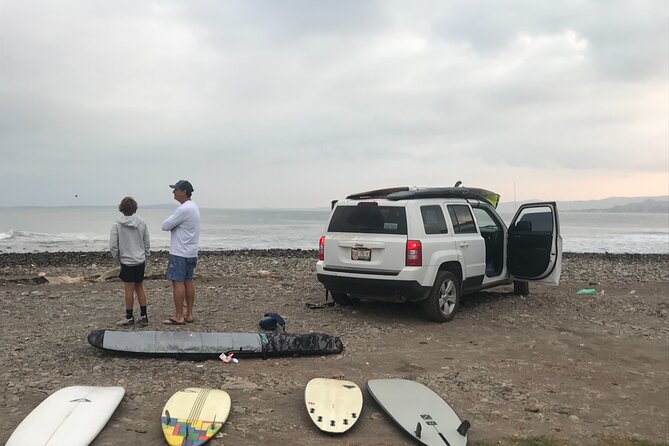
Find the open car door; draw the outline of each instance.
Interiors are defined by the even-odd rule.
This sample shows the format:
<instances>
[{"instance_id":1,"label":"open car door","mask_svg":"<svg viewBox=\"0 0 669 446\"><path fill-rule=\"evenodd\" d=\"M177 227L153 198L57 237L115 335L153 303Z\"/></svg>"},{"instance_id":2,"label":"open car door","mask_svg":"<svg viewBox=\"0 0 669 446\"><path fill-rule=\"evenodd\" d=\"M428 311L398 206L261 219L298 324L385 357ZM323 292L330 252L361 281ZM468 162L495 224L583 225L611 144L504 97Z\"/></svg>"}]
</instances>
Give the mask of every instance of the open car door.
<instances>
[{"instance_id":1,"label":"open car door","mask_svg":"<svg viewBox=\"0 0 669 446\"><path fill-rule=\"evenodd\" d=\"M527 281L547 283L558 285L561 271L562 245L556 202L540 202L521 205L514 217L508 230L507 249L507 267L513 279Z\"/></svg>"}]
</instances>

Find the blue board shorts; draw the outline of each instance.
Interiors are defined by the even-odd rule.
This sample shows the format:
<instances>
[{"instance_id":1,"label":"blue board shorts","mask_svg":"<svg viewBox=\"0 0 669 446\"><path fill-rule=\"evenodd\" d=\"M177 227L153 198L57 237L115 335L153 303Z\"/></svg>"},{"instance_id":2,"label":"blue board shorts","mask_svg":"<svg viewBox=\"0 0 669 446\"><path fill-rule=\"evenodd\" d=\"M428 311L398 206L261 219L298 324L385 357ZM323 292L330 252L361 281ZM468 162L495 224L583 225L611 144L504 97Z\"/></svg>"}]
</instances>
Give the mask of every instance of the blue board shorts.
<instances>
[{"instance_id":1,"label":"blue board shorts","mask_svg":"<svg viewBox=\"0 0 669 446\"><path fill-rule=\"evenodd\" d=\"M197 257L189 258L183 257L170 254L166 274L166 279L173 281L181 282L188 281L193 279L193 274L197 261Z\"/></svg>"}]
</instances>

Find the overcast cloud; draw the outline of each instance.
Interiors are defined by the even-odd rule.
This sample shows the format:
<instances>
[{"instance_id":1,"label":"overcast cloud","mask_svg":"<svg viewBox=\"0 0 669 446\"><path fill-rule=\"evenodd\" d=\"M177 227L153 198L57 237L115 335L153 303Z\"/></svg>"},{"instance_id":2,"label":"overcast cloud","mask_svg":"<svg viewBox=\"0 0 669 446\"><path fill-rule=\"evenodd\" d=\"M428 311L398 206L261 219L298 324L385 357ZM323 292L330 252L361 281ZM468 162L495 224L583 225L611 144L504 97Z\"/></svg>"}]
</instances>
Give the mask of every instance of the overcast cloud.
<instances>
[{"instance_id":1,"label":"overcast cloud","mask_svg":"<svg viewBox=\"0 0 669 446\"><path fill-rule=\"evenodd\" d=\"M0 206L35 205L115 204L125 195L132 195L143 205L171 201L170 183L182 178L191 180L200 207L315 207L357 191L394 185L451 185L457 181L501 192L503 201L530 198L563 200L669 194L669 7L666 0L648 1L388 1L57 1L0 0L0 170L3 177Z\"/></svg>"}]
</instances>

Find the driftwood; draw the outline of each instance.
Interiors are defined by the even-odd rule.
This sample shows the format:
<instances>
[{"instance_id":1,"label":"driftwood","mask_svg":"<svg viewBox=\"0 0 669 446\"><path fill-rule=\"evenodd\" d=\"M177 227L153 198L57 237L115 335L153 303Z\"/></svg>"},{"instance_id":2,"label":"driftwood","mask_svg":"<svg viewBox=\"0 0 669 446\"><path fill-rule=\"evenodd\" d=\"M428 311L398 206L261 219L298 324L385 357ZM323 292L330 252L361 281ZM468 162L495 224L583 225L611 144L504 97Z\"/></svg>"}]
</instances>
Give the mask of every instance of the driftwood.
<instances>
[{"instance_id":1,"label":"driftwood","mask_svg":"<svg viewBox=\"0 0 669 446\"><path fill-rule=\"evenodd\" d=\"M111 279L118 278L120 271L120 266L117 266L99 275L92 276L88 279L93 280L94 280L98 282L104 282Z\"/></svg>"},{"instance_id":2,"label":"driftwood","mask_svg":"<svg viewBox=\"0 0 669 446\"><path fill-rule=\"evenodd\" d=\"M82 283L87 281L92 282L104 282L110 280L117 279L120 271L120 266L111 269L100 274L95 274L87 277L81 276L47 276L46 273L40 273L36 276L30 277L26 277L4 278L0 279L0 284L4 285L9 284L37 285L46 284L71 284Z\"/></svg>"}]
</instances>

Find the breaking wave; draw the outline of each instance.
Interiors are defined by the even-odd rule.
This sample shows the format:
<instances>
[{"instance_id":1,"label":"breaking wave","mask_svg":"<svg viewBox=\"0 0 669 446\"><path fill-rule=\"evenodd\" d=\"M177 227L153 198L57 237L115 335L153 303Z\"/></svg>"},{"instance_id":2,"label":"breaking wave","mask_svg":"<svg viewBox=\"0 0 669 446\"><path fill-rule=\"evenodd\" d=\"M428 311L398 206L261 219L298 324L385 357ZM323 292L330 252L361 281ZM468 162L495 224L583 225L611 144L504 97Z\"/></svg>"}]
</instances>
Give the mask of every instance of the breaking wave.
<instances>
[{"instance_id":1,"label":"breaking wave","mask_svg":"<svg viewBox=\"0 0 669 446\"><path fill-rule=\"evenodd\" d=\"M202 223L200 239L200 250L259 249L316 249L329 215L329 210L307 211L291 210L216 210L208 209L202 211ZM6 225L0 232L0 252L108 251L109 242L109 228L116 215L114 211L74 208L70 209L43 209L35 210L17 209L3 210L3 220ZM652 253L669 253L669 231L666 214L624 214L610 215L565 212L560 214L564 252ZM142 216L149 227L152 251L169 250L169 233L160 230L160 225L166 214L164 209L142 211Z\"/></svg>"}]
</instances>

